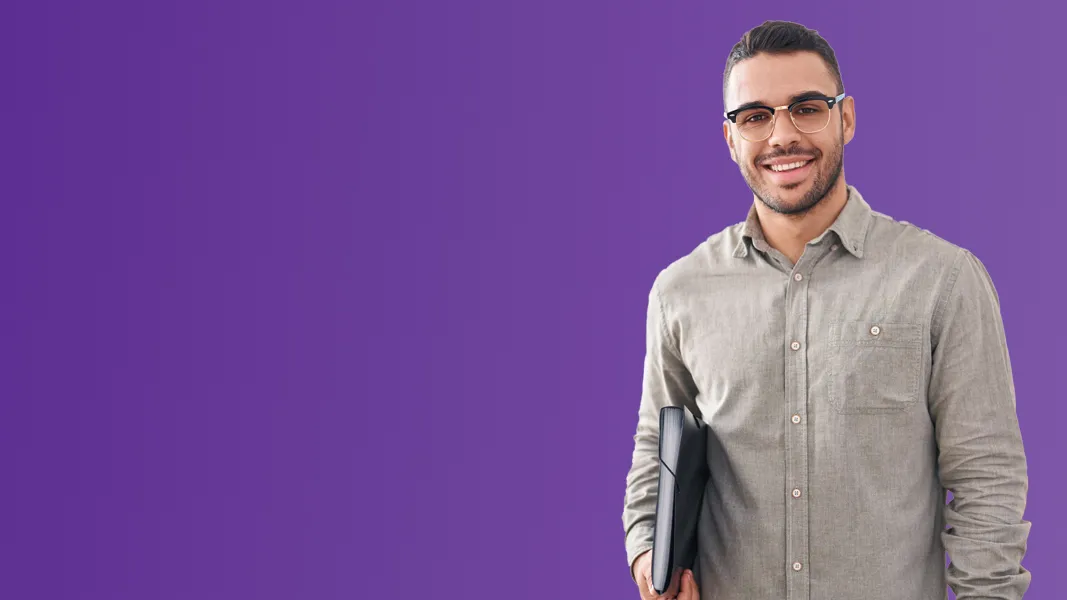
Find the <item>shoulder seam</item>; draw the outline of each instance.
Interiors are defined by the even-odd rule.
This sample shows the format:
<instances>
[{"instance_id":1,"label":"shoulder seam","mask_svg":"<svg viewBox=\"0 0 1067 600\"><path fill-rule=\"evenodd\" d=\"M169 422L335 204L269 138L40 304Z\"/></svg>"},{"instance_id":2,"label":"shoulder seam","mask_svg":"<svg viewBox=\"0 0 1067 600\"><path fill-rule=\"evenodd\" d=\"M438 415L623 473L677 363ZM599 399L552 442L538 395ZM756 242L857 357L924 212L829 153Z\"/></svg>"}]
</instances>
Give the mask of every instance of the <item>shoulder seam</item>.
<instances>
[{"instance_id":1,"label":"shoulder seam","mask_svg":"<svg viewBox=\"0 0 1067 600\"><path fill-rule=\"evenodd\" d=\"M955 284L961 270L961 260L967 251L965 248L958 247L953 261L952 268L948 276L947 284L939 294L935 306L934 314L931 320L931 327L933 331L939 331L941 318L949 297L954 289Z\"/></svg>"}]
</instances>

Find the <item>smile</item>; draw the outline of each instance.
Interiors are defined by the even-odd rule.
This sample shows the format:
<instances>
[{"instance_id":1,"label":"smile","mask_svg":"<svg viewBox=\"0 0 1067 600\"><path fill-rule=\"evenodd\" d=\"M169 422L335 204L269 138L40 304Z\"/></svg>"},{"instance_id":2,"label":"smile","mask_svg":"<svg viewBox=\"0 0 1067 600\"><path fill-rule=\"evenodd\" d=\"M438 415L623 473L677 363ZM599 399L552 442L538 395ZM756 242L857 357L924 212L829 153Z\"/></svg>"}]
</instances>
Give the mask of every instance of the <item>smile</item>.
<instances>
[{"instance_id":1,"label":"smile","mask_svg":"<svg viewBox=\"0 0 1067 600\"><path fill-rule=\"evenodd\" d=\"M783 172L793 170L807 165L811 160L809 159L785 164L765 165L765 167L775 172Z\"/></svg>"}]
</instances>

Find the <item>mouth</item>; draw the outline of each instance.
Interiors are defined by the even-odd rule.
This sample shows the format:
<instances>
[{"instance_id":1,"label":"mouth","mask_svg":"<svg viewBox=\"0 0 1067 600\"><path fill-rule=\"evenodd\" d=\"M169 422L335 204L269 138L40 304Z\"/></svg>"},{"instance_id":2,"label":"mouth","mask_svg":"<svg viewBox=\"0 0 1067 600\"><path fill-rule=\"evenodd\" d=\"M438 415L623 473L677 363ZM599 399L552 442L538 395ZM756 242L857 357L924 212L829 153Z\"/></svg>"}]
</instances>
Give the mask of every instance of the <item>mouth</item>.
<instances>
[{"instance_id":1,"label":"mouth","mask_svg":"<svg viewBox=\"0 0 1067 600\"><path fill-rule=\"evenodd\" d=\"M812 168L814 158L801 158L790 162L780 162L776 164L765 164L761 165L764 170L770 174L772 179L780 184L795 183L800 181L807 177Z\"/></svg>"}]
</instances>

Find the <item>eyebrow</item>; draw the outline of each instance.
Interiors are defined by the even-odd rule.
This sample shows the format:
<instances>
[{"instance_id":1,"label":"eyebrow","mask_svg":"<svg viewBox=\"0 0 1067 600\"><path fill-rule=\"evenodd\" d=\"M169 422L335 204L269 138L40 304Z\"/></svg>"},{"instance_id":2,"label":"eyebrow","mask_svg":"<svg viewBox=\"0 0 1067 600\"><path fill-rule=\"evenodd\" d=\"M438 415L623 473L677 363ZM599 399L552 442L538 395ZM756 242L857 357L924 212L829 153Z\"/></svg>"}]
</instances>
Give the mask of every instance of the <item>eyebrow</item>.
<instances>
[{"instance_id":1,"label":"eyebrow","mask_svg":"<svg viewBox=\"0 0 1067 600\"><path fill-rule=\"evenodd\" d=\"M812 97L820 97L828 95L820 91L816 90L809 90L797 93L790 97L787 104L789 104ZM734 109L738 111L756 107L769 106L767 103L758 100L756 101L751 101L743 104Z\"/></svg>"}]
</instances>

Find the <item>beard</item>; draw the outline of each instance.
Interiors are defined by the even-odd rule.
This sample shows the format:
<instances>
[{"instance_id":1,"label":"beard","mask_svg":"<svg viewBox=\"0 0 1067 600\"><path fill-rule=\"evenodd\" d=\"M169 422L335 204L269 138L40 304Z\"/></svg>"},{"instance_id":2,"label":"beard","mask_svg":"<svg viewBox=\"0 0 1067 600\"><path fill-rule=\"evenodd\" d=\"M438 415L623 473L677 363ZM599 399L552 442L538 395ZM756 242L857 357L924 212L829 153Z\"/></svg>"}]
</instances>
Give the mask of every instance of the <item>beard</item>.
<instances>
[{"instance_id":1,"label":"beard","mask_svg":"<svg viewBox=\"0 0 1067 600\"><path fill-rule=\"evenodd\" d=\"M760 157L755 162L754 166L746 166L741 169L744 180L755 196L767 207L777 213L785 215L801 215L809 211L825 198L838 182L843 168L843 150L844 140L843 135L825 162L821 160L824 155L817 148L810 151L797 150ZM814 161L819 168L815 173L810 189L794 204L788 204L770 191L770 186L764 178L764 167L759 165L759 161L792 155L807 156L814 155ZM807 182L781 186L785 189L794 189Z\"/></svg>"}]
</instances>

